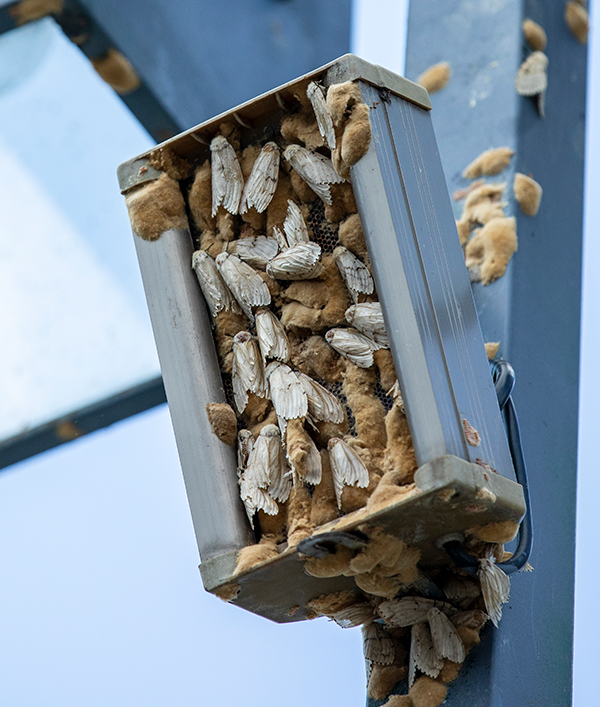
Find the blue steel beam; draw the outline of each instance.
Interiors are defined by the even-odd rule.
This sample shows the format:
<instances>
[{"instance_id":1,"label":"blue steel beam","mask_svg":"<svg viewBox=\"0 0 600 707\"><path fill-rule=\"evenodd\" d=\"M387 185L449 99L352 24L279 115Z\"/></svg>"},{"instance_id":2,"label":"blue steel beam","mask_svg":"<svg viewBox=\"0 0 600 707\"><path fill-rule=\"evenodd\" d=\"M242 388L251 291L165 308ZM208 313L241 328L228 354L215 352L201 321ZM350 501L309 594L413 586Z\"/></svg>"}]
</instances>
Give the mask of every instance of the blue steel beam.
<instances>
[{"instance_id":1,"label":"blue steel beam","mask_svg":"<svg viewBox=\"0 0 600 707\"><path fill-rule=\"evenodd\" d=\"M450 62L453 74L447 87L432 96L432 117L449 191L468 186L461 172L478 154L489 148L507 146L515 150L509 169L488 181L507 182L508 214L516 216L519 245L505 276L490 286L473 285L485 341L500 341L500 354L516 368L516 384L513 397L518 411L530 484L536 539L531 560L535 572L513 576L510 603L505 607L499 629L488 626L447 695L447 707L568 706L571 702L580 299L586 72L586 48L574 40L563 18L565 2L542 3L532 0L465 3L461 0L410 0L406 76L413 80L430 65L443 61ZM542 25L548 36L548 84L545 119L540 118L533 100L516 95L515 74L528 52L520 26L527 16ZM540 212L536 217L524 216L512 195L514 171L532 175L544 188ZM463 206L455 204L457 219ZM398 685L395 691L406 691L406 685ZM371 707L382 703L370 700Z\"/></svg>"}]
</instances>

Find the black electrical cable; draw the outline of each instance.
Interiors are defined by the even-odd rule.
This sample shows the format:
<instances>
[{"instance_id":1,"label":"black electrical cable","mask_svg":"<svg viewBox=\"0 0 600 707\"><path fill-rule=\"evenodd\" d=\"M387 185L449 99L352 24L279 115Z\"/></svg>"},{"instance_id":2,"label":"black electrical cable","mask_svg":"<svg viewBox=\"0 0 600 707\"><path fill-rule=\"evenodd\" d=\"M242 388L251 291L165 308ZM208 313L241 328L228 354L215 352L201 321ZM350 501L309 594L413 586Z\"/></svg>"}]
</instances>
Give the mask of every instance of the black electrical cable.
<instances>
[{"instance_id":1,"label":"black electrical cable","mask_svg":"<svg viewBox=\"0 0 600 707\"><path fill-rule=\"evenodd\" d=\"M517 547L510 560L497 564L507 574L511 574L521 569L527 562L531 552L533 541L533 528L530 497L526 467L522 447L518 420L514 404L511 397L515 381L515 375L512 367L508 362L495 359L490 362L491 371L506 431L508 442L517 480L523 489L526 508L526 513L519 530L519 538ZM444 548L452 560L458 565L470 573L474 573L478 567L478 560L472 556L464 549L459 541L453 540L444 544Z\"/></svg>"}]
</instances>

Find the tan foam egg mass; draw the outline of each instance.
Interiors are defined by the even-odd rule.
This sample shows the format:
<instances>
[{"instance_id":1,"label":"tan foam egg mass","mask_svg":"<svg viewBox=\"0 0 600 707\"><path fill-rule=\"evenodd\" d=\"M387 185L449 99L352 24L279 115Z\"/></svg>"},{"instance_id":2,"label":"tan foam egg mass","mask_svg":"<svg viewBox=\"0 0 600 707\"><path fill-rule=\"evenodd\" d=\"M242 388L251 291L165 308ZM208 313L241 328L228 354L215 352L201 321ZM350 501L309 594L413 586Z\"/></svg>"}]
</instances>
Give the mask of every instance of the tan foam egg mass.
<instances>
[{"instance_id":1,"label":"tan foam egg mass","mask_svg":"<svg viewBox=\"0 0 600 707\"><path fill-rule=\"evenodd\" d=\"M498 353L500 344L499 342L489 342L485 343L485 347L486 353L488 360L490 360L496 357Z\"/></svg>"},{"instance_id":2,"label":"tan foam egg mass","mask_svg":"<svg viewBox=\"0 0 600 707\"><path fill-rule=\"evenodd\" d=\"M541 201L543 191L541 186L532 178L521 173L515 173L514 183L513 187L516 199L524 213L529 216L534 216L538 213Z\"/></svg>"},{"instance_id":3,"label":"tan foam egg mass","mask_svg":"<svg viewBox=\"0 0 600 707\"><path fill-rule=\"evenodd\" d=\"M484 151L466 167L463 173L463 177L470 179L474 179L481 176L490 176L499 174L507 167L514 152L510 147L500 147Z\"/></svg>"},{"instance_id":4,"label":"tan foam egg mass","mask_svg":"<svg viewBox=\"0 0 600 707\"><path fill-rule=\"evenodd\" d=\"M467 244L465 251L466 257L466 264L468 268L478 267L481 281L484 285L488 285L504 275L510 259L517 248L516 222L514 217L508 218L495 218L490 221L482 228L477 230L475 234Z\"/></svg>"},{"instance_id":5,"label":"tan foam egg mass","mask_svg":"<svg viewBox=\"0 0 600 707\"><path fill-rule=\"evenodd\" d=\"M530 19L525 19L522 24L522 28L527 44L535 51L544 51L547 44L547 36L543 28L537 23Z\"/></svg>"},{"instance_id":6,"label":"tan foam egg mass","mask_svg":"<svg viewBox=\"0 0 600 707\"><path fill-rule=\"evenodd\" d=\"M226 403L208 403L206 407L207 412L207 416L213 432L223 443L232 446L236 443L237 435L237 420L234 410Z\"/></svg>"},{"instance_id":7,"label":"tan foam egg mass","mask_svg":"<svg viewBox=\"0 0 600 707\"><path fill-rule=\"evenodd\" d=\"M447 688L444 684L429 677L424 675L416 680L410 689L408 695L412 702L413 707L438 707L446 700Z\"/></svg>"},{"instance_id":8,"label":"tan foam egg mass","mask_svg":"<svg viewBox=\"0 0 600 707\"><path fill-rule=\"evenodd\" d=\"M587 9L578 3L571 0L566 3L564 16L566 22L574 37L582 44L586 44L589 28L589 19Z\"/></svg>"},{"instance_id":9,"label":"tan foam egg mass","mask_svg":"<svg viewBox=\"0 0 600 707\"><path fill-rule=\"evenodd\" d=\"M421 74L417 79L417 83L424 87L429 93L434 93L444 88L447 84L451 76L451 67L449 63L445 62L440 62L430 67Z\"/></svg>"}]
</instances>

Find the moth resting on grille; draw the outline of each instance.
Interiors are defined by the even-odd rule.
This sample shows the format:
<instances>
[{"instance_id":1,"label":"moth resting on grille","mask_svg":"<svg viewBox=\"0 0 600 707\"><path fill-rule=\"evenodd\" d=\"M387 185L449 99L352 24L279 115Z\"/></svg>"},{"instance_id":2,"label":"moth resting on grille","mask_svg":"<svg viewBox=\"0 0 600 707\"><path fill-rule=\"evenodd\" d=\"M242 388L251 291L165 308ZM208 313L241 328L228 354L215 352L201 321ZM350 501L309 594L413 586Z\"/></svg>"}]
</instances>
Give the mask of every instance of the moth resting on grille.
<instances>
[{"instance_id":1,"label":"moth resting on grille","mask_svg":"<svg viewBox=\"0 0 600 707\"><path fill-rule=\"evenodd\" d=\"M212 216L214 217L221 205L230 213L234 215L238 213L243 186L243 177L240 165L234 150L225 137L218 135L211 140L210 149L212 154L211 171L212 193Z\"/></svg>"},{"instance_id":2,"label":"moth resting on grille","mask_svg":"<svg viewBox=\"0 0 600 707\"><path fill-rule=\"evenodd\" d=\"M280 431L276 425L269 424L262 429L249 454L245 468L240 477L240 492L249 518L252 524L254 512L262 510L269 515L277 515L279 508L276 501L283 502L287 501L292 487L292 482L282 445Z\"/></svg>"},{"instance_id":3,"label":"moth resting on grille","mask_svg":"<svg viewBox=\"0 0 600 707\"><path fill-rule=\"evenodd\" d=\"M287 214L283 224L283 228L286 238L286 246L291 247L302 242L309 242L309 235L307 226L301 211L295 202L288 198L288 205Z\"/></svg>"},{"instance_id":4,"label":"moth resting on grille","mask_svg":"<svg viewBox=\"0 0 600 707\"><path fill-rule=\"evenodd\" d=\"M269 261L276 256L279 251L279 245L275 239L259 235L245 238L240 238L228 243L226 248L227 252L236 256L254 268L264 270Z\"/></svg>"},{"instance_id":5,"label":"moth resting on grille","mask_svg":"<svg viewBox=\"0 0 600 707\"><path fill-rule=\"evenodd\" d=\"M339 246L334 249L333 254L337 265L355 304L358 302L358 298L360 294L372 294L374 290L374 285L373 280L368 269L353 253L343 246Z\"/></svg>"},{"instance_id":6,"label":"moth resting on grille","mask_svg":"<svg viewBox=\"0 0 600 707\"><path fill-rule=\"evenodd\" d=\"M239 413L243 413L248 403L248 394L253 393L261 397L268 397L268 388L266 384L261 355L257 344L249 332L244 331L237 333L233 340L233 358L232 381L235 405Z\"/></svg>"},{"instance_id":7,"label":"moth resting on grille","mask_svg":"<svg viewBox=\"0 0 600 707\"><path fill-rule=\"evenodd\" d=\"M288 338L282 325L278 318L268 308L259 308L256 313L256 323L257 337L263 360L270 359L276 359L285 363L289 360L290 354L290 347Z\"/></svg>"},{"instance_id":8,"label":"moth resting on grille","mask_svg":"<svg viewBox=\"0 0 600 707\"><path fill-rule=\"evenodd\" d=\"M308 411L308 399L303 386L295 372L289 366L273 360L267 367L265 372L270 388L270 394L277 416L285 420L304 418Z\"/></svg>"},{"instance_id":9,"label":"moth resting on grille","mask_svg":"<svg viewBox=\"0 0 600 707\"><path fill-rule=\"evenodd\" d=\"M369 484L369 474L365 465L355 450L340 438L331 438L328 443L328 447L334 485L338 506L341 510L341 504L342 492L345 485L350 486L356 486L360 488L366 488Z\"/></svg>"},{"instance_id":10,"label":"moth resting on grille","mask_svg":"<svg viewBox=\"0 0 600 707\"><path fill-rule=\"evenodd\" d=\"M321 253L321 248L318 244L311 242L301 242L283 251L269 262L266 268L267 274L274 279L289 280L299 280L312 279L319 276L324 272L324 268L320 261Z\"/></svg>"},{"instance_id":11,"label":"moth resting on grille","mask_svg":"<svg viewBox=\"0 0 600 707\"><path fill-rule=\"evenodd\" d=\"M332 118L329 112L323 92L320 86L315 82L310 82L307 88L306 94L310 101L313 108L320 133L331 150L335 149L336 145L336 138Z\"/></svg>"},{"instance_id":12,"label":"moth resting on grille","mask_svg":"<svg viewBox=\"0 0 600 707\"><path fill-rule=\"evenodd\" d=\"M306 393L308 401L308 411L310 415L315 421L332 422L336 424L343 422L344 418L344 411L340 403L336 397L320 384L302 372L297 372L297 375Z\"/></svg>"},{"instance_id":13,"label":"moth resting on grille","mask_svg":"<svg viewBox=\"0 0 600 707\"><path fill-rule=\"evenodd\" d=\"M239 306L219 273L217 266L213 258L209 254L201 250L193 252L192 261L192 266L196 274L203 294L208 306L210 313L213 318L221 311L230 311L241 314Z\"/></svg>"},{"instance_id":14,"label":"moth resting on grille","mask_svg":"<svg viewBox=\"0 0 600 707\"><path fill-rule=\"evenodd\" d=\"M368 368L372 366L374 361L373 355L373 351L378 350L381 346L366 336L351 328L340 328L330 329L325 335L326 340L332 348L356 365L362 368Z\"/></svg>"},{"instance_id":15,"label":"moth resting on grille","mask_svg":"<svg viewBox=\"0 0 600 707\"><path fill-rule=\"evenodd\" d=\"M318 153L310 151L298 145L289 145L284 152L284 157L298 174L319 197L328 205L332 204L330 185L346 181L336 173L330 159Z\"/></svg>"},{"instance_id":16,"label":"moth resting on grille","mask_svg":"<svg viewBox=\"0 0 600 707\"><path fill-rule=\"evenodd\" d=\"M215 261L220 274L245 314L252 322L254 318L252 308L260 306L269 306L271 298L267 285L255 270L236 256L223 252L218 255Z\"/></svg>"},{"instance_id":17,"label":"moth resting on grille","mask_svg":"<svg viewBox=\"0 0 600 707\"><path fill-rule=\"evenodd\" d=\"M389 348L389 341L384 321L380 302L370 302L368 303L356 304L348 308L345 313L345 317L348 323L360 332L371 339L383 348Z\"/></svg>"},{"instance_id":18,"label":"moth resting on grille","mask_svg":"<svg viewBox=\"0 0 600 707\"><path fill-rule=\"evenodd\" d=\"M280 155L278 146L273 142L267 142L262 149L253 166L243 191L239 210L241 214L245 214L249 208L254 207L258 213L264 212L273 198L278 183Z\"/></svg>"}]
</instances>

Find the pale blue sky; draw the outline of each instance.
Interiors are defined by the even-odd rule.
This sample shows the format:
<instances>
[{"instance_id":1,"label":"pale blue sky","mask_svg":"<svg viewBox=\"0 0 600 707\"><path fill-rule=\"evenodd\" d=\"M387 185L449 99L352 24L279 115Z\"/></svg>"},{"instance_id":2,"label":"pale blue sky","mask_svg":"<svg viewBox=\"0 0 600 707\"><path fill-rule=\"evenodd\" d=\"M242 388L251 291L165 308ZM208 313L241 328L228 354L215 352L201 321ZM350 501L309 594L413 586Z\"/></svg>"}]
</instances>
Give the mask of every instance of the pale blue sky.
<instances>
[{"instance_id":1,"label":"pale blue sky","mask_svg":"<svg viewBox=\"0 0 600 707\"><path fill-rule=\"evenodd\" d=\"M153 707L199 705L342 705L352 707L364 705L364 668L358 630L342 630L324 620L279 626L223 603L204 592L197 567L198 556L168 413L164 406L16 466L0 474L0 608L0 707ZM10 94L15 101L28 81L31 89L53 77L59 87L66 68L26 56L22 84L8 86L0 81L0 151L19 163L18 169L31 177L37 142L16 151L12 142L20 122L38 141L48 142L35 118L58 110L57 124L69 123L50 154L56 161L72 136L72 146L60 168L62 180L34 180L58 216L75 233L92 234L88 245L101 263L108 263L114 296L128 296L133 317L147 323L127 220L114 175L116 164L144 150L150 142L107 88L98 82L76 50L65 43L66 62L103 102L90 110L91 100L79 102L80 115L62 114L59 105L41 102L18 115L2 113L1 99ZM596 706L596 637L600 631L596 594L596 498L598 491L596 442L600 375L595 359L600 343L596 319L600 304L600 244L593 233L599 223L600 156L600 60L592 38L590 49L585 275L582 371L575 707ZM401 72L404 4L387 0L356 1L355 50L367 59ZM152 371L155 355L146 335L136 354ZM98 367L96 385L112 385L103 376L107 367ZM89 161L99 154L105 157L89 172ZM74 293L64 292L67 314ZM68 100L69 86L64 83L62 100ZM63 399L52 402L59 407L69 404ZM75 374L77 362L64 372Z\"/></svg>"}]
</instances>

